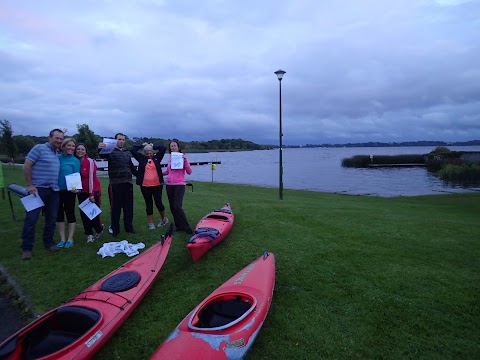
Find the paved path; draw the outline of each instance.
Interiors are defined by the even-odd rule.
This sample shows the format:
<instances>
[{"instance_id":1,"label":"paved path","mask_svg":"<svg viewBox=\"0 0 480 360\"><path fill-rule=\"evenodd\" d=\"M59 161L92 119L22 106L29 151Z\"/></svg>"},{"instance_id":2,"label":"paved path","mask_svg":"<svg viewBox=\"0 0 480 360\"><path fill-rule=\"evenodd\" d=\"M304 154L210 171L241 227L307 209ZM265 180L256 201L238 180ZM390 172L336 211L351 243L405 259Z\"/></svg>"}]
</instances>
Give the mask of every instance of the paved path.
<instances>
[{"instance_id":1,"label":"paved path","mask_svg":"<svg viewBox=\"0 0 480 360\"><path fill-rule=\"evenodd\" d=\"M22 317L21 311L4 295L0 293L0 324L2 324L0 327L0 343L18 330L22 328L28 321Z\"/></svg>"}]
</instances>

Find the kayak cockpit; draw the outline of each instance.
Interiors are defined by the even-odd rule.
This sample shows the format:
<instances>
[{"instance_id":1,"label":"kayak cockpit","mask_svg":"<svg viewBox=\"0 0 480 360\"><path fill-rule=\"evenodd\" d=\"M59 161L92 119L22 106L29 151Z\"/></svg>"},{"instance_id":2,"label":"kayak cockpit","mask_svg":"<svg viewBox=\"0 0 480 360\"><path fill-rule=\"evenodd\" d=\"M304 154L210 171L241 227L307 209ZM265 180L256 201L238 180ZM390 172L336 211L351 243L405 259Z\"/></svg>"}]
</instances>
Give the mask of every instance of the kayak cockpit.
<instances>
[{"instance_id":1,"label":"kayak cockpit","mask_svg":"<svg viewBox=\"0 0 480 360\"><path fill-rule=\"evenodd\" d=\"M215 214L211 214L207 216L206 215L205 219L211 219L225 221L229 221L230 219L229 217L222 215Z\"/></svg>"},{"instance_id":2,"label":"kayak cockpit","mask_svg":"<svg viewBox=\"0 0 480 360\"><path fill-rule=\"evenodd\" d=\"M43 357L52 354L65 348L79 339L93 327L100 320L101 316L98 311L78 306L65 306L59 308L52 314L25 333L21 335L24 346L23 359L34 359Z\"/></svg>"},{"instance_id":3,"label":"kayak cockpit","mask_svg":"<svg viewBox=\"0 0 480 360\"><path fill-rule=\"evenodd\" d=\"M218 331L223 330L237 324L247 317L256 307L257 301L254 297L244 294L222 294L208 300L200 305L192 315L188 323L188 327L193 330L212 331Z\"/></svg>"}]
</instances>

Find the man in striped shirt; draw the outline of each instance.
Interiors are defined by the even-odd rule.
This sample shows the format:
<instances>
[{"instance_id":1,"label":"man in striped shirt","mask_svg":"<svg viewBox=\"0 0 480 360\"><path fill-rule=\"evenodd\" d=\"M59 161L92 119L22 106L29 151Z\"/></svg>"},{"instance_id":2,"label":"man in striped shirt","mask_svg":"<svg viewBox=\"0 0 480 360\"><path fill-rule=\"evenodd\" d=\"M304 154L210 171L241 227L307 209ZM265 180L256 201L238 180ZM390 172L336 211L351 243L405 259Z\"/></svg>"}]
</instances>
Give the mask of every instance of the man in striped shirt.
<instances>
[{"instance_id":1,"label":"man in striped shirt","mask_svg":"<svg viewBox=\"0 0 480 360\"><path fill-rule=\"evenodd\" d=\"M29 194L40 197L45 205L44 208L45 221L43 235L44 247L51 252L55 252L61 250L53 244L55 244L53 239L59 203L59 191L58 180L60 164L58 157L57 152L63 141L64 137L63 131L59 129L55 129L50 132L47 143L35 145L27 155L24 165L24 174ZM26 213L21 237L22 241L21 247L23 251L22 260L30 260L32 257L32 252L35 239L35 228L42 208L37 208Z\"/></svg>"}]
</instances>

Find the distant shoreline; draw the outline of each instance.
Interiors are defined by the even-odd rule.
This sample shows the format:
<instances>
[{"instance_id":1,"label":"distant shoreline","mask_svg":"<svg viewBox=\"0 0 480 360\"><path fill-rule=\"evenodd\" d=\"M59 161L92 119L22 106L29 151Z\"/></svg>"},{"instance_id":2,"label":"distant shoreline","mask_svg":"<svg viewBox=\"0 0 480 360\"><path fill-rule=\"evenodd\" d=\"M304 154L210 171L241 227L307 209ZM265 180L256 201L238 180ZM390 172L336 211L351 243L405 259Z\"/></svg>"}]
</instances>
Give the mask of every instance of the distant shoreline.
<instances>
[{"instance_id":1,"label":"distant shoreline","mask_svg":"<svg viewBox=\"0 0 480 360\"><path fill-rule=\"evenodd\" d=\"M480 146L480 140L471 140L473 141L455 142L425 141L410 142L388 143L377 142L357 143L335 144L317 144L295 145L283 145L283 148L341 148L364 147L418 147L433 146L437 147L442 146L446 147L453 146ZM278 148L278 145L273 147Z\"/></svg>"}]
</instances>

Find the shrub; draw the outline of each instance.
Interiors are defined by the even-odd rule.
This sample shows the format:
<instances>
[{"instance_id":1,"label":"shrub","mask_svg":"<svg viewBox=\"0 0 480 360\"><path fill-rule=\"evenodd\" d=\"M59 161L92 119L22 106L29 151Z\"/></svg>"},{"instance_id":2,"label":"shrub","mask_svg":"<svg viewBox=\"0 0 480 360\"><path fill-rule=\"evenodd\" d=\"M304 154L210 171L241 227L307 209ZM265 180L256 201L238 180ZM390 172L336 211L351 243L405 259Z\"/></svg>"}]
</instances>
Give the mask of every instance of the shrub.
<instances>
[{"instance_id":1,"label":"shrub","mask_svg":"<svg viewBox=\"0 0 480 360\"><path fill-rule=\"evenodd\" d=\"M442 154L449 153L452 151L446 147L440 146L438 147L437 147L429 154Z\"/></svg>"},{"instance_id":2,"label":"shrub","mask_svg":"<svg viewBox=\"0 0 480 360\"><path fill-rule=\"evenodd\" d=\"M345 167L352 167L359 168L368 167L368 164L370 164L370 156L364 155L357 155L350 158L348 158L342 159L342 166Z\"/></svg>"},{"instance_id":3,"label":"shrub","mask_svg":"<svg viewBox=\"0 0 480 360\"><path fill-rule=\"evenodd\" d=\"M459 163L457 164L451 163L444 165L438 173L439 178L445 181L458 183L465 184L480 184L480 163L476 162L469 162L467 163Z\"/></svg>"},{"instance_id":4,"label":"shrub","mask_svg":"<svg viewBox=\"0 0 480 360\"><path fill-rule=\"evenodd\" d=\"M411 154L406 155L375 155L371 157L367 155L358 155L348 158L342 159L342 166L347 167L367 167L371 164L375 164L379 165L386 164L424 164L425 160L423 155Z\"/></svg>"}]
</instances>

